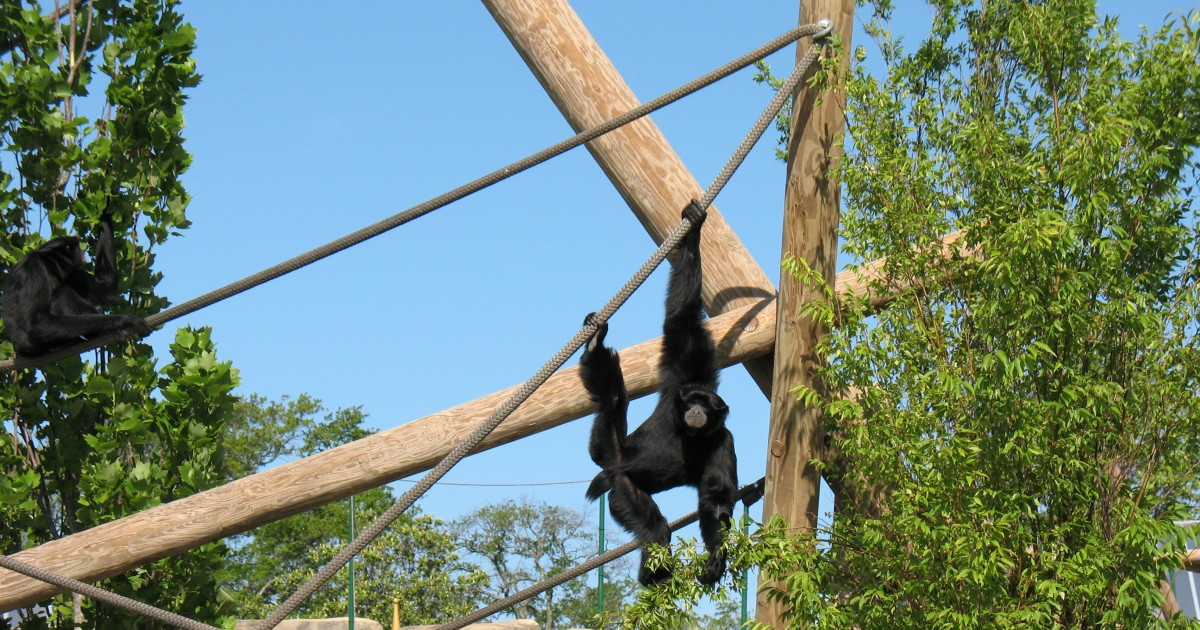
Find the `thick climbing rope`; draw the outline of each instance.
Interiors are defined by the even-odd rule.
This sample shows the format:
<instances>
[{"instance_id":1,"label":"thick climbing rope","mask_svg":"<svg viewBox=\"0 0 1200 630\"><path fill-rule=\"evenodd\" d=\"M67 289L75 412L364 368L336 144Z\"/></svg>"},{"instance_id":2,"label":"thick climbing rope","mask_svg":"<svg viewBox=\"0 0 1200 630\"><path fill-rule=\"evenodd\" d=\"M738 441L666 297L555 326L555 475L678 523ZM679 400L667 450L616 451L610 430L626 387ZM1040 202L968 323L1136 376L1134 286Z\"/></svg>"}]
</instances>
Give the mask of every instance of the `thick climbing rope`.
<instances>
[{"instance_id":1,"label":"thick climbing rope","mask_svg":"<svg viewBox=\"0 0 1200 630\"><path fill-rule=\"evenodd\" d=\"M382 532L455 465L465 457L574 354L616 311L677 246L679 242L694 225L685 217L653 254L611 300L563 347L516 392L466 438L453 449L414 486L404 493L397 502L324 566L299 590L285 601L259 625L261 629L273 628L289 615ZM817 57L819 46L814 45L796 66L733 155L706 190L699 203L701 211L705 211L776 116ZM814 33L828 33L830 29L828 19L810 27Z\"/></svg>"},{"instance_id":2,"label":"thick climbing rope","mask_svg":"<svg viewBox=\"0 0 1200 630\"><path fill-rule=\"evenodd\" d=\"M554 587L585 574L600 566L607 564L627 554L640 547L642 543L635 539L622 545L557 574L543 581L530 586L514 594L449 623L438 626L433 630L457 630L530 599ZM765 477L743 488L738 494L738 499L744 502L747 506L752 505L762 498L762 491ZM669 530L674 532L698 520L699 512L693 512L670 523Z\"/></svg>"},{"instance_id":3,"label":"thick climbing rope","mask_svg":"<svg viewBox=\"0 0 1200 630\"><path fill-rule=\"evenodd\" d=\"M823 27L816 24L800 26L785 33L768 43L684 85L608 121L581 132L570 138L475 180L348 235L228 285L145 318L147 325L154 328L296 270L388 231L470 195L628 124L738 71L804 37L820 33ZM17 357L0 361L0 372L41 365L118 341L137 338L137 334L129 329L101 336L37 357Z\"/></svg>"},{"instance_id":4,"label":"thick climbing rope","mask_svg":"<svg viewBox=\"0 0 1200 630\"><path fill-rule=\"evenodd\" d=\"M46 582L99 601L187 630L219 630L218 628L186 618L177 614L162 610L136 600L109 592L89 584L50 572L7 556L0 555L0 567Z\"/></svg>"}]
</instances>

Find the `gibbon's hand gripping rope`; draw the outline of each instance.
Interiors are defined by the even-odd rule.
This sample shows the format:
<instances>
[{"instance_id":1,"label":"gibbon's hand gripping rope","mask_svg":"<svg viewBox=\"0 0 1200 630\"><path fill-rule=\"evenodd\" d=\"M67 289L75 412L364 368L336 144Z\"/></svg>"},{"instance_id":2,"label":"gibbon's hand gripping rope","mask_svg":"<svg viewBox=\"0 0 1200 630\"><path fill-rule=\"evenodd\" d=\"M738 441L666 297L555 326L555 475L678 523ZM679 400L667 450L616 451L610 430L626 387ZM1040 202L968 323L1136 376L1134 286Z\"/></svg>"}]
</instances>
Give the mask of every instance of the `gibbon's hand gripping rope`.
<instances>
[{"instance_id":1,"label":"gibbon's hand gripping rope","mask_svg":"<svg viewBox=\"0 0 1200 630\"><path fill-rule=\"evenodd\" d=\"M517 174L632 122L736 72L806 36L821 37L828 30L823 23L800 26L713 71L604 123L586 130L568 139L473 181L329 243L223 287L145 318L147 325L154 328L296 270L388 231ZM137 338L136 333L126 330L107 334L36 357L17 357L0 361L0 372L41 365L117 341Z\"/></svg>"},{"instance_id":2,"label":"gibbon's hand gripping rope","mask_svg":"<svg viewBox=\"0 0 1200 630\"><path fill-rule=\"evenodd\" d=\"M290 614L407 509L449 470L467 455L575 353L616 311L678 244L683 237L694 225L685 217L653 254L611 300L562 348L516 392L470 435L453 449L413 487L404 493L400 499L323 567L298 591L284 602L258 626L261 630L273 628ZM706 210L791 95L818 55L819 45L814 45L796 66L745 138L699 201L700 210ZM832 29L829 19L810 26L819 34Z\"/></svg>"},{"instance_id":3,"label":"gibbon's hand gripping rope","mask_svg":"<svg viewBox=\"0 0 1200 630\"><path fill-rule=\"evenodd\" d=\"M528 600L543 592L589 572L597 567L604 565L641 547L642 543L635 539L593 558L511 595L452 622L438 626L433 630L458 630L521 602ZM747 506L752 505L762 498L765 479L761 477L758 481L742 488L737 497ZM698 520L699 512L695 511L668 524L670 531L674 532Z\"/></svg>"}]
</instances>

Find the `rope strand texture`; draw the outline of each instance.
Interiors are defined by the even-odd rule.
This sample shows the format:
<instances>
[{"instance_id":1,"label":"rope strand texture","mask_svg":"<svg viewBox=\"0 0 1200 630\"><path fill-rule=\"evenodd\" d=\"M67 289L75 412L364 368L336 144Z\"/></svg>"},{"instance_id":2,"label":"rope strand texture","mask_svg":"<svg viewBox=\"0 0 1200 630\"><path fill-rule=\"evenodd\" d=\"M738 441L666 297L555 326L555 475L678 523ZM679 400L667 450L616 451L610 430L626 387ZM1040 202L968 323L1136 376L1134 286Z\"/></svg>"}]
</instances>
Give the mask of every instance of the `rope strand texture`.
<instances>
[{"instance_id":1,"label":"rope strand texture","mask_svg":"<svg viewBox=\"0 0 1200 630\"><path fill-rule=\"evenodd\" d=\"M481 442L575 353L609 319L677 245L694 224L685 217L652 255L611 300L564 346L482 424L452 450L414 486L404 493L400 499L323 567L299 590L280 605L259 627L265 629L273 628L289 615L363 549ZM796 66L787 80L702 197L700 208L705 211L777 114L816 57L818 48L814 46ZM813 30L820 30L819 25L812 25Z\"/></svg>"},{"instance_id":2,"label":"rope strand texture","mask_svg":"<svg viewBox=\"0 0 1200 630\"><path fill-rule=\"evenodd\" d=\"M800 39L821 32L821 24L800 26L713 71L606 122L579 133L568 139L473 181L329 243L223 287L145 318L146 323L154 328L291 272L374 237L479 191L628 124L738 71ZM41 365L115 342L134 339L139 336L130 329L105 335L36 357L17 357L0 361L0 372Z\"/></svg>"},{"instance_id":3,"label":"rope strand texture","mask_svg":"<svg viewBox=\"0 0 1200 630\"><path fill-rule=\"evenodd\" d=\"M434 630L457 630L536 596L545 591L585 574L598 567L609 563L625 555L642 546L641 541L635 539L595 557L511 595L452 622L438 626ZM755 503L762 498L761 486L765 481L764 477L757 482L744 487L738 493L738 500L752 499L747 505ZM669 529L674 532L698 520L699 514L698 510L669 523Z\"/></svg>"},{"instance_id":4,"label":"rope strand texture","mask_svg":"<svg viewBox=\"0 0 1200 630\"><path fill-rule=\"evenodd\" d=\"M174 613L162 610L136 600L109 592L86 583L54 573L9 557L0 555L0 567L14 571L44 582L50 583L70 591L173 626L187 630L219 630L218 628L183 617Z\"/></svg>"}]
</instances>

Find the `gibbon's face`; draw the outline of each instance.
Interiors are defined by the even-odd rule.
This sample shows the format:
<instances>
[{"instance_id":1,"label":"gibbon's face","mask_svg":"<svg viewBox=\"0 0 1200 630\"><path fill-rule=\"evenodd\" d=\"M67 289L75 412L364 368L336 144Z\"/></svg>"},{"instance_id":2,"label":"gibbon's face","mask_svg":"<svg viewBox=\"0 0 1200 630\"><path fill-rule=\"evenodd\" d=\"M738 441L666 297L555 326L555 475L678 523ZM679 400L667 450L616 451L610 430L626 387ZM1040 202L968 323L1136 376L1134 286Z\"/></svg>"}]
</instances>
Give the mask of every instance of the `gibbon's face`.
<instances>
[{"instance_id":1,"label":"gibbon's face","mask_svg":"<svg viewBox=\"0 0 1200 630\"><path fill-rule=\"evenodd\" d=\"M680 394L680 408L682 420L689 434L694 435L707 434L723 426L729 409L720 396L710 390L697 388L683 390Z\"/></svg>"}]
</instances>

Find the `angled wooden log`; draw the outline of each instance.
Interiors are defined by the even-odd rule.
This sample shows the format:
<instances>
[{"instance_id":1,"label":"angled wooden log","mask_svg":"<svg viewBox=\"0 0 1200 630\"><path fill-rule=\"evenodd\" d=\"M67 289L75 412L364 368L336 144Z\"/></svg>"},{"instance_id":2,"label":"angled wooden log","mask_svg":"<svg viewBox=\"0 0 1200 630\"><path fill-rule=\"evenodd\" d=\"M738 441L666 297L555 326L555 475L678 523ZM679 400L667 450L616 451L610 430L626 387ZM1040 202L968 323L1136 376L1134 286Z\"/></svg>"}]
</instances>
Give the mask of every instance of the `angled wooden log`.
<instances>
[{"instance_id":1,"label":"angled wooden log","mask_svg":"<svg viewBox=\"0 0 1200 630\"><path fill-rule=\"evenodd\" d=\"M161 558L170 556L431 468L517 390L518 385L354 442L72 535L14 555L25 562L87 583L112 576ZM592 406L578 376L576 366L555 374L483 442L479 450L486 450L565 423L591 413ZM723 367L768 353L773 345L775 313L773 299L759 301L709 321ZM643 396L658 389L657 363L662 341L656 338L620 351L623 369L631 397ZM25 606L59 593L61 589L0 568L0 611Z\"/></svg>"},{"instance_id":2,"label":"angled wooden log","mask_svg":"<svg viewBox=\"0 0 1200 630\"><path fill-rule=\"evenodd\" d=\"M431 468L521 386L515 386L317 455L311 456L15 554L23 561L82 581L95 581L212 542ZM556 374L485 441L478 450L486 450L560 425L591 413L591 404L573 366ZM774 346L776 311L774 299L765 299L712 319L707 323L718 345L718 361L724 367L769 354ZM662 339L654 339L620 351L625 379L632 399L658 390L657 360ZM25 606L62 592L55 587L0 568L0 611ZM864 296L882 267L874 263L838 274L835 284L842 292ZM882 307L892 299L886 292L869 295L871 306ZM960 237L955 233L944 240L949 245Z\"/></svg>"},{"instance_id":3,"label":"angled wooden log","mask_svg":"<svg viewBox=\"0 0 1200 630\"><path fill-rule=\"evenodd\" d=\"M484 4L573 129L582 131L641 104L566 0L482 0ZM691 174L649 116L587 144L588 149L655 242L660 243L679 222L681 210L691 199L700 197L704 189ZM714 206L709 210L702 236L702 254L704 261L704 302L709 314L718 315L776 295L773 284ZM770 355L749 361L745 366L764 393L770 393L772 361Z\"/></svg>"}]
</instances>

